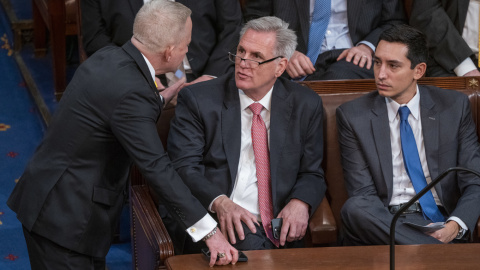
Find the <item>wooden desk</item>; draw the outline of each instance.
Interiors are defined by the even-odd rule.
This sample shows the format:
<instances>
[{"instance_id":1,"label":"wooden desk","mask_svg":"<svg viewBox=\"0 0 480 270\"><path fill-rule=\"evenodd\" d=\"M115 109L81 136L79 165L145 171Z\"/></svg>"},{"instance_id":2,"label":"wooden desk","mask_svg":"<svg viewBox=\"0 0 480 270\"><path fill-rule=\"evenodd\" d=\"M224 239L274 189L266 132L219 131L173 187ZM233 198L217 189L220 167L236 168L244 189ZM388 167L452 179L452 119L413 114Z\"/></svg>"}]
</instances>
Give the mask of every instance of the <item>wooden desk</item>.
<instances>
[{"instance_id":1,"label":"wooden desk","mask_svg":"<svg viewBox=\"0 0 480 270\"><path fill-rule=\"evenodd\" d=\"M243 252L248 256L248 262L224 266L215 266L214 269L239 269L258 270L271 269L275 270L288 269L380 269L389 269L389 246L367 246L363 247L321 247L315 248L250 251ZM447 244L443 245L420 245L396 246L396 269L433 269L437 270L444 269L478 269L480 265L480 244ZM175 270L180 269L212 269L202 254L193 254L169 257L166 261L167 269Z\"/></svg>"}]
</instances>

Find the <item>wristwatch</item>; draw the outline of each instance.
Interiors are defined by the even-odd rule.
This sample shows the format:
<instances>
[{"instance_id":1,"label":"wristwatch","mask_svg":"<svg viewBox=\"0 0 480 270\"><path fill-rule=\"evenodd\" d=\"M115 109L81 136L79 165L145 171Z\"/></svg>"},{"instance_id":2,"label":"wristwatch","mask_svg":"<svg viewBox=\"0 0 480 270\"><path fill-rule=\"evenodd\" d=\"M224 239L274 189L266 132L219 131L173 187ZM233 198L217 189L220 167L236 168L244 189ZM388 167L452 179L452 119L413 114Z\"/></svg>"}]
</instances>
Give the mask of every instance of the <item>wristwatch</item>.
<instances>
[{"instance_id":1,"label":"wristwatch","mask_svg":"<svg viewBox=\"0 0 480 270\"><path fill-rule=\"evenodd\" d=\"M460 228L458 233L455 239L462 239L462 238L465 234L467 230L466 230L460 226L458 227Z\"/></svg>"},{"instance_id":2,"label":"wristwatch","mask_svg":"<svg viewBox=\"0 0 480 270\"><path fill-rule=\"evenodd\" d=\"M204 238L201 239L204 241L205 241L210 238L214 235L215 235L217 231L217 227L215 227L212 231L207 234Z\"/></svg>"}]
</instances>

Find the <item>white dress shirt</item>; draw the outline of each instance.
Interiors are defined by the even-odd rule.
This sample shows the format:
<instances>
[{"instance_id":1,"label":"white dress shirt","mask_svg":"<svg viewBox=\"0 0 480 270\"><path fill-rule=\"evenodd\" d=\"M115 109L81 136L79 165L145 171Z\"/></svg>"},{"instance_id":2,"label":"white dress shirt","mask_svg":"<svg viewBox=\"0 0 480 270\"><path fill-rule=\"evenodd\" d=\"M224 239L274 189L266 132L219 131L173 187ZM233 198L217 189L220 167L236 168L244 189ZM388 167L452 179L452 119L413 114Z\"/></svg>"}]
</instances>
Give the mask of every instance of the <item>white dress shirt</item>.
<instances>
[{"instance_id":1,"label":"white dress shirt","mask_svg":"<svg viewBox=\"0 0 480 270\"><path fill-rule=\"evenodd\" d=\"M241 117L241 142L240 155L237 173L232 194L231 193L230 199L235 203L257 216L257 220L261 222L258 198L258 190L255 160L252 141L251 132L253 113L248 107L255 102L239 89L239 93ZM260 114L266 126L268 138L268 146L270 146L270 125L271 101L273 86L266 95L262 99L257 102L263 105L264 108ZM212 201L209 208L210 212L213 203L217 198L224 195L220 195Z\"/></svg>"},{"instance_id":2,"label":"white dress shirt","mask_svg":"<svg viewBox=\"0 0 480 270\"><path fill-rule=\"evenodd\" d=\"M462 36L471 49L478 57L479 47L479 14L480 4L479 0L470 0L465 23L462 33ZM454 69L455 74L458 76L462 76L468 72L476 69L476 66L471 59L472 58L467 57L463 62Z\"/></svg>"},{"instance_id":3,"label":"white dress shirt","mask_svg":"<svg viewBox=\"0 0 480 270\"><path fill-rule=\"evenodd\" d=\"M190 227L186 229L186 231L192 238L194 242L198 242L200 240L213 230L217 225L217 222L207 213L205 216ZM150 72L153 80L155 81L155 73L154 69L152 65L146 57L142 54L144 58ZM163 100L163 98L160 94L161 99Z\"/></svg>"},{"instance_id":4,"label":"white dress shirt","mask_svg":"<svg viewBox=\"0 0 480 270\"><path fill-rule=\"evenodd\" d=\"M331 14L329 22L324 38L322 45L321 52L337 49L344 49L351 48L354 46L349 33L348 21L347 12L347 0L331 0ZM312 20L315 2L315 0L310 0L310 24ZM375 52L375 46L371 43L367 41L361 41L355 45L364 44L370 47Z\"/></svg>"},{"instance_id":5,"label":"white dress shirt","mask_svg":"<svg viewBox=\"0 0 480 270\"><path fill-rule=\"evenodd\" d=\"M407 106L411 112L408 117L408 121L410 125L414 135L420 160L427 184L431 183L432 180L429 171L426 156L422 129L420 109L420 93L417 86L416 95L406 104L399 104L395 101L389 98L385 98L386 102L389 121L393 171L393 192L390 205L397 205L405 203L413 197L416 193L404 165L400 134L400 116L398 113L398 109L402 106ZM467 227L463 221L456 217L451 217L447 220L455 220L462 228L467 229ZM435 188L431 189L434 198L437 205L442 206Z\"/></svg>"}]
</instances>

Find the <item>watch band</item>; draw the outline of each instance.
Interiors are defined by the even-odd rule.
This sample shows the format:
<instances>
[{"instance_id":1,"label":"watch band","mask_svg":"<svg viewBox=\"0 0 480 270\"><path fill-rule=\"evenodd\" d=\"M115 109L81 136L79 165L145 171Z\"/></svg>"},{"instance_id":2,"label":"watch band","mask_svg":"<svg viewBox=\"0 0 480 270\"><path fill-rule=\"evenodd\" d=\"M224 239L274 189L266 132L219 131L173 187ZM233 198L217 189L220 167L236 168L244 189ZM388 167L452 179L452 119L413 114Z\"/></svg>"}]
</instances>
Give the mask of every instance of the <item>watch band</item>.
<instances>
[{"instance_id":1,"label":"watch band","mask_svg":"<svg viewBox=\"0 0 480 270\"><path fill-rule=\"evenodd\" d=\"M205 241L210 238L214 235L215 235L217 231L217 227L215 227L212 231L207 234L204 238L201 239L204 241Z\"/></svg>"}]
</instances>

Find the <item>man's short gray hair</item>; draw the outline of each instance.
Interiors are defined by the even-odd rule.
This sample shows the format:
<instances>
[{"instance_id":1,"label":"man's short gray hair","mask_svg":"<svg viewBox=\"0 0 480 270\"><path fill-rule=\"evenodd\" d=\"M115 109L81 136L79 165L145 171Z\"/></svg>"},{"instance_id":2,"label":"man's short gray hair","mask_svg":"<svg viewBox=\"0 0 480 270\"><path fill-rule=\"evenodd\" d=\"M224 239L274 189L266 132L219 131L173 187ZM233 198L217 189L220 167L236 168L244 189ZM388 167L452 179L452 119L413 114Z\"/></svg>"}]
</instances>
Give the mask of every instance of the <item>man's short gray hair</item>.
<instances>
[{"instance_id":1,"label":"man's short gray hair","mask_svg":"<svg viewBox=\"0 0 480 270\"><path fill-rule=\"evenodd\" d=\"M240 33L240 39L242 38L246 31L250 29L259 32L276 32L276 42L274 54L277 56L282 56L288 59L292 56L296 48L297 44L297 38L293 30L288 29L289 24L278 18L273 16L267 16L252 20L251 20L245 24Z\"/></svg>"},{"instance_id":2,"label":"man's short gray hair","mask_svg":"<svg viewBox=\"0 0 480 270\"><path fill-rule=\"evenodd\" d=\"M149 50L154 53L158 53L161 52L171 45L177 45L183 36L189 34L185 32L185 23L191 14L191 10L180 3L164 0L153 0L143 5L143 6L136 15L133 28L133 36Z\"/></svg>"}]
</instances>

